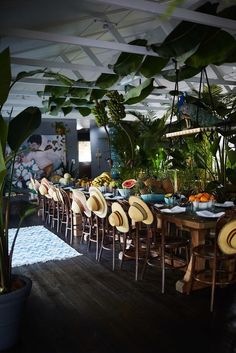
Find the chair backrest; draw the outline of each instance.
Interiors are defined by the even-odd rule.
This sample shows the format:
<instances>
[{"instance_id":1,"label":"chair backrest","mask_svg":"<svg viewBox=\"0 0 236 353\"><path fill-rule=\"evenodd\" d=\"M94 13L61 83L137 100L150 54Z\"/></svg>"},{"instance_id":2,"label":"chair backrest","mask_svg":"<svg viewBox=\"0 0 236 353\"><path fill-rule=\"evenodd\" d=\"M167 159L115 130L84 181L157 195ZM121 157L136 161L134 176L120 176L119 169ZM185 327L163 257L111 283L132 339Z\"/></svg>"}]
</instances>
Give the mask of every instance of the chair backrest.
<instances>
[{"instance_id":1,"label":"chair backrest","mask_svg":"<svg viewBox=\"0 0 236 353\"><path fill-rule=\"evenodd\" d=\"M236 211L234 208L233 210L229 210L225 212L225 214L218 219L216 224L215 231L217 237L220 231L224 225L232 220L236 219Z\"/></svg>"},{"instance_id":2,"label":"chair backrest","mask_svg":"<svg viewBox=\"0 0 236 353\"><path fill-rule=\"evenodd\" d=\"M217 238L216 244L223 254L229 255L236 256L236 210L231 210L226 212L224 216L223 216L217 221L216 228L216 240Z\"/></svg>"}]
</instances>

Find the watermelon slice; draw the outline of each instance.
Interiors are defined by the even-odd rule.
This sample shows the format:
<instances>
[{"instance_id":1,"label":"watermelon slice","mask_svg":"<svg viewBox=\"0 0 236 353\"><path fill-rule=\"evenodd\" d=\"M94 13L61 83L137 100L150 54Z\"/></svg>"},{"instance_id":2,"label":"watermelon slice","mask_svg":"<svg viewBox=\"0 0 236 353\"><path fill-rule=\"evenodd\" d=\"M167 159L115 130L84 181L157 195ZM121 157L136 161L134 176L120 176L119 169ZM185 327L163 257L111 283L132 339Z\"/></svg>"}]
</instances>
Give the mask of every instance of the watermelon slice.
<instances>
[{"instance_id":1,"label":"watermelon slice","mask_svg":"<svg viewBox=\"0 0 236 353\"><path fill-rule=\"evenodd\" d=\"M122 184L122 188L129 189L131 189L136 184L136 180L134 179L127 179L129 180L125 180Z\"/></svg>"}]
</instances>

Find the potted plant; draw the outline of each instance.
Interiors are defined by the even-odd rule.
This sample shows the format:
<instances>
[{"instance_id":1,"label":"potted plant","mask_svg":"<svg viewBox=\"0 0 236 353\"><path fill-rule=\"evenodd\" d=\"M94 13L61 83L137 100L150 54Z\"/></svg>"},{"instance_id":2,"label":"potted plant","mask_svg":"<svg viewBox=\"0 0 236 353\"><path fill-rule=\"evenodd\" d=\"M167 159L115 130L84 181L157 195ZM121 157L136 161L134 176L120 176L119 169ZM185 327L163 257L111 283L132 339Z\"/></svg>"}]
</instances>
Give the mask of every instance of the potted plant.
<instances>
[{"instance_id":1,"label":"potted plant","mask_svg":"<svg viewBox=\"0 0 236 353\"><path fill-rule=\"evenodd\" d=\"M1 77L0 84L0 350L8 349L16 343L18 339L20 324L20 320L25 301L30 292L31 286L31 280L23 276L16 276L12 275L12 260L13 250L20 227L24 218L32 212L32 206L26 209L20 216L19 226L16 231L11 248L9 246L9 240L8 236L11 199L11 193L13 172L15 159L21 145L33 132L41 124L41 113L39 109L35 107L29 107L13 118L10 117L8 121L3 118L2 113L3 106L7 99L13 84L21 78L36 73L36 71L29 73L20 73L12 83L10 63L10 54L7 48L0 55L0 73ZM11 150L10 154L6 155L6 148L8 145Z\"/></svg>"}]
</instances>

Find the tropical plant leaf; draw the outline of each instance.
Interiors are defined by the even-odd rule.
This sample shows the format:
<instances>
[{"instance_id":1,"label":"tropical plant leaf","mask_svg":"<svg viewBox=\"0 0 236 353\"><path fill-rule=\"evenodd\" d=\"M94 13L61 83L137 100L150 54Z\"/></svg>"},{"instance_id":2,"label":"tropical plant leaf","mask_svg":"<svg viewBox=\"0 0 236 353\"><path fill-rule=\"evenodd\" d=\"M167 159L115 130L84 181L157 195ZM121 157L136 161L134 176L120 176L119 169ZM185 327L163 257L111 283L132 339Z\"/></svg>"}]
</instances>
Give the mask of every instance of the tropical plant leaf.
<instances>
[{"instance_id":1,"label":"tropical plant leaf","mask_svg":"<svg viewBox=\"0 0 236 353\"><path fill-rule=\"evenodd\" d=\"M152 91L154 89L153 82L154 79L147 79L140 85L131 89L128 91L127 92L124 97L124 104L134 104L139 102L146 98Z\"/></svg>"},{"instance_id":2,"label":"tropical plant leaf","mask_svg":"<svg viewBox=\"0 0 236 353\"><path fill-rule=\"evenodd\" d=\"M234 136L229 139L229 143L231 143L235 145L236 145L236 136Z\"/></svg>"},{"instance_id":3,"label":"tropical plant leaf","mask_svg":"<svg viewBox=\"0 0 236 353\"><path fill-rule=\"evenodd\" d=\"M194 162L195 162L197 167L201 169L206 169L206 162L204 157L199 151L195 151L194 154Z\"/></svg>"},{"instance_id":4,"label":"tropical plant leaf","mask_svg":"<svg viewBox=\"0 0 236 353\"><path fill-rule=\"evenodd\" d=\"M201 68L194 68L186 65L181 67L180 68L178 74L178 81L181 81L194 76L198 74L201 70ZM169 69L171 70L166 70L161 72L162 76L169 81L174 82L176 81L176 73L175 69Z\"/></svg>"},{"instance_id":5,"label":"tropical plant leaf","mask_svg":"<svg viewBox=\"0 0 236 353\"><path fill-rule=\"evenodd\" d=\"M68 115L70 112L71 114L71 112L73 108L69 106L67 107L61 107L61 109L63 112L64 116Z\"/></svg>"},{"instance_id":6,"label":"tropical plant leaf","mask_svg":"<svg viewBox=\"0 0 236 353\"><path fill-rule=\"evenodd\" d=\"M59 107L62 107L64 105L66 98L57 98L53 96L54 97L50 97L49 99L49 103L50 107L51 105L55 105Z\"/></svg>"},{"instance_id":7,"label":"tropical plant leaf","mask_svg":"<svg viewBox=\"0 0 236 353\"><path fill-rule=\"evenodd\" d=\"M217 16L222 17L228 18L231 19L236 20L236 5L232 5L234 6L230 6L225 8L219 12L218 11Z\"/></svg>"},{"instance_id":8,"label":"tropical plant leaf","mask_svg":"<svg viewBox=\"0 0 236 353\"><path fill-rule=\"evenodd\" d=\"M83 107L90 108L94 107L95 104L93 103L94 102L88 101L85 99L79 99L71 98L70 100L72 104L76 106L77 107Z\"/></svg>"},{"instance_id":9,"label":"tropical plant leaf","mask_svg":"<svg viewBox=\"0 0 236 353\"><path fill-rule=\"evenodd\" d=\"M34 70L26 72L27 71L23 71L19 73L18 73L14 81L15 82L16 82L22 79L27 77L31 77L37 74L39 74L44 73L46 69L37 69L39 70Z\"/></svg>"},{"instance_id":10,"label":"tropical plant leaf","mask_svg":"<svg viewBox=\"0 0 236 353\"><path fill-rule=\"evenodd\" d=\"M235 185L236 183L236 168L232 169L234 168L227 168L226 171L226 175L230 182Z\"/></svg>"},{"instance_id":11,"label":"tropical plant leaf","mask_svg":"<svg viewBox=\"0 0 236 353\"><path fill-rule=\"evenodd\" d=\"M214 64L219 65L227 62L227 57L231 54L234 49L235 51L236 42L233 36L226 32L222 30L215 30L214 32L207 36L201 44L196 52L191 57L187 59L186 64L193 67L198 68L204 67L210 64Z\"/></svg>"},{"instance_id":12,"label":"tropical plant leaf","mask_svg":"<svg viewBox=\"0 0 236 353\"><path fill-rule=\"evenodd\" d=\"M197 50L198 46L205 37L208 32L214 33L215 29L214 28L206 25L198 24L186 21L182 21L167 37L161 45L154 44L151 46L153 50L163 57L170 58L172 57L177 58L188 52L190 52L193 50ZM208 2L196 10L197 11L209 14L216 14L217 4L211 4Z\"/></svg>"},{"instance_id":13,"label":"tropical plant leaf","mask_svg":"<svg viewBox=\"0 0 236 353\"><path fill-rule=\"evenodd\" d=\"M5 152L2 147L2 145L0 142L0 193L2 193L2 189L4 184L4 180L7 173L7 169L5 163Z\"/></svg>"},{"instance_id":14,"label":"tropical plant leaf","mask_svg":"<svg viewBox=\"0 0 236 353\"><path fill-rule=\"evenodd\" d=\"M98 78L96 82L96 86L100 87L102 89L106 89L112 86L118 81L119 77L119 75L111 74L102 73Z\"/></svg>"},{"instance_id":15,"label":"tropical plant leaf","mask_svg":"<svg viewBox=\"0 0 236 353\"><path fill-rule=\"evenodd\" d=\"M7 99L9 92L11 81L11 72L10 59L10 55L9 48L7 48L1 52L0 55L0 71L1 75L0 84L0 106L2 106L5 102Z\"/></svg>"},{"instance_id":16,"label":"tropical plant leaf","mask_svg":"<svg viewBox=\"0 0 236 353\"><path fill-rule=\"evenodd\" d=\"M216 157L217 152L219 148L221 139L221 136L217 136L219 137L216 137L212 144L211 143L210 150L211 152L214 157Z\"/></svg>"},{"instance_id":17,"label":"tropical plant leaf","mask_svg":"<svg viewBox=\"0 0 236 353\"><path fill-rule=\"evenodd\" d=\"M36 107L28 107L10 121L9 126L8 132L8 136L7 140L10 147L14 152L18 152L17 151L21 145L34 131L36 129L40 126L41 122L41 111Z\"/></svg>"},{"instance_id":18,"label":"tropical plant leaf","mask_svg":"<svg viewBox=\"0 0 236 353\"><path fill-rule=\"evenodd\" d=\"M43 92L39 92L40 96L42 96L46 93L58 98L63 96L67 95L69 91L69 87L67 86L57 86L45 85L44 91Z\"/></svg>"},{"instance_id":19,"label":"tropical plant leaf","mask_svg":"<svg viewBox=\"0 0 236 353\"><path fill-rule=\"evenodd\" d=\"M0 113L0 143L2 147L2 150L5 151L6 144L7 140L8 130L8 125L1 115Z\"/></svg>"},{"instance_id":20,"label":"tropical plant leaf","mask_svg":"<svg viewBox=\"0 0 236 353\"><path fill-rule=\"evenodd\" d=\"M75 109L79 109L78 110L82 116L87 116L91 113L91 109L90 108L82 107L78 107Z\"/></svg>"},{"instance_id":21,"label":"tropical plant leaf","mask_svg":"<svg viewBox=\"0 0 236 353\"><path fill-rule=\"evenodd\" d=\"M114 72L119 75L121 76L125 76L132 73L137 71L139 68L141 64L144 57L144 55L140 54L128 53L124 52L122 53L121 53L113 67ZM145 39L138 39L136 40L131 42L128 44L142 46L146 46L147 42Z\"/></svg>"},{"instance_id":22,"label":"tropical plant leaf","mask_svg":"<svg viewBox=\"0 0 236 353\"><path fill-rule=\"evenodd\" d=\"M70 87L71 86L75 83L75 81L71 79L66 76L59 73L54 73L49 71L44 73L44 77L48 77L53 78L65 85Z\"/></svg>"},{"instance_id":23,"label":"tropical plant leaf","mask_svg":"<svg viewBox=\"0 0 236 353\"><path fill-rule=\"evenodd\" d=\"M62 111L61 106L54 105L52 104L49 109L49 111L50 115L54 116L58 116L56 115L60 114L58 113Z\"/></svg>"},{"instance_id":24,"label":"tropical plant leaf","mask_svg":"<svg viewBox=\"0 0 236 353\"><path fill-rule=\"evenodd\" d=\"M97 100L103 98L103 97L107 92L107 90L93 89L91 92L90 96L90 100Z\"/></svg>"},{"instance_id":25,"label":"tropical plant leaf","mask_svg":"<svg viewBox=\"0 0 236 353\"><path fill-rule=\"evenodd\" d=\"M146 56L139 70L142 75L147 78L150 78L160 73L161 71L165 66L169 60L168 58L157 57L151 56Z\"/></svg>"},{"instance_id":26,"label":"tropical plant leaf","mask_svg":"<svg viewBox=\"0 0 236 353\"><path fill-rule=\"evenodd\" d=\"M228 158L232 166L234 166L236 163L236 151L232 150L228 150L227 153Z\"/></svg>"},{"instance_id":27,"label":"tropical plant leaf","mask_svg":"<svg viewBox=\"0 0 236 353\"><path fill-rule=\"evenodd\" d=\"M69 93L72 96L70 97L82 98L86 98L90 93L90 89L86 88L72 88L74 87L70 88Z\"/></svg>"}]
</instances>

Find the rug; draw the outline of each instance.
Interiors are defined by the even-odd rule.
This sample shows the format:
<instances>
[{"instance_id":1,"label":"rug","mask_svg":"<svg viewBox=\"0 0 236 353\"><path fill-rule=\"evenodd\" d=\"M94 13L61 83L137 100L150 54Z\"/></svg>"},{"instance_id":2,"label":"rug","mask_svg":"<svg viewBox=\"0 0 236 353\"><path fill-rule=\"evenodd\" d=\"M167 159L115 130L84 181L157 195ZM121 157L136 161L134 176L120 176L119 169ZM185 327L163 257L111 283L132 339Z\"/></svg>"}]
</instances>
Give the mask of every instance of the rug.
<instances>
[{"instance_id":1,"label":"rug","mask_svg":"<svg viewBox=\"0 0 236 353\"><path fill-rule=\"evenodd\" d=\"M20 229L14 248L12 265L15 267L33 264L39 262L45 262L53 260L62 260L82 255L50 231L43 226L33 226L29 227L25 227ZM11 246L16 230L17 229L9 229L9 242L10 246Z\"/></svg>"}]
</instances>

